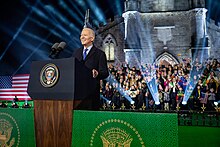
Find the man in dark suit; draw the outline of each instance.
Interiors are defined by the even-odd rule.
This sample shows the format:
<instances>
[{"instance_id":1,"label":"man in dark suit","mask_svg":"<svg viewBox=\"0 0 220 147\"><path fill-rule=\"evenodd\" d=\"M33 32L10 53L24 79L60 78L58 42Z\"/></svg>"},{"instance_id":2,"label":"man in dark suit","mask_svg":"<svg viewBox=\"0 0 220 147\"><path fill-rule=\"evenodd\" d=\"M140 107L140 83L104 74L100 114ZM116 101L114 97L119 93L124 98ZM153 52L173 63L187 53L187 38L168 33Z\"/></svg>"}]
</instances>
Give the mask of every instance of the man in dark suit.
<instances>
[{"instance_id":1,"label":"man in dark suit","mask_svg":"<svg viewBox=\"0 0 220 147\"><path fill-rule=\"evenodd\" d=\"M75 52L74 57L84 64L91 72L92 77L95 79L95 88L94 92L85 99L77 108L78 109L95 110L99 110L100 106L100 80L103 79L107 78L109 74L107 65L107 61L105 53L101 50L95 47L93 44L95 38L95 34L93 30L89 28L84 28L81 33L80 39L83 47L79 49Z\"/></svg>"}]
</instances>

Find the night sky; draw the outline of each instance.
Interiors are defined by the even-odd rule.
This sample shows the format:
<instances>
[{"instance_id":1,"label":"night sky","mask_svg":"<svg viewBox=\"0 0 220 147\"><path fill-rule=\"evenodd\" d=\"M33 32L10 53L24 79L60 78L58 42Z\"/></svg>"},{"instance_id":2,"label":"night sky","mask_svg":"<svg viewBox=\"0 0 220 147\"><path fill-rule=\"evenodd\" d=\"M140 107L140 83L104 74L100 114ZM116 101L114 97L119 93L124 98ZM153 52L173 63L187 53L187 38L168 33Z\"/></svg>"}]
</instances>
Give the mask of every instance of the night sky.
<instances>
[{"instance_id":1,"label":"night sky","mask_svg":"<svg viewBox=\"0 0 220 147\"><path fill-rule=\"evenodd\" d=\"M29 73L31 62L35 60L49 60L48 54L49 55L51 46L56 42L67 41L67 46L60 56L62 58L71 56L74 50L80 46L79 38L80 32L83 27L85 13L87 9L90 9L90 21L95 28L101 23L106 24L107 19L112 18L116 15L121 16L124 10L124 0L8 0L0 2L0 33L1 37L0 42L0 75L12 75L20 73ZM206 8L208 9L207 16L207 21L210 18L217 20L217 23L220 19L220 0L206 0Z\"/></svg>"}]
</instances>

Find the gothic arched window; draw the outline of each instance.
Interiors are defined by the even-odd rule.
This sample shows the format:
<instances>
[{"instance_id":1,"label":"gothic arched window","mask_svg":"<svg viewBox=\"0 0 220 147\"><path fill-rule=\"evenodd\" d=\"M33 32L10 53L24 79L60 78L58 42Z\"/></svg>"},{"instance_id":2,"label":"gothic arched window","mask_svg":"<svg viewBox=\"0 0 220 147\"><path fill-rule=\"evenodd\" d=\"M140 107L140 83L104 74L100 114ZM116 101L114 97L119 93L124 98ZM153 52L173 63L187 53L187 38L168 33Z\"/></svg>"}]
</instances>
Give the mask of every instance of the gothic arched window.
<instances>
[{"instance_id":1,"label":"gothic arched window","mask_svg":"<svg viewBox=\"0 0 220 147\"><path fill-rule=\"evenodd\" d=\"M116 43L115 40L111 34L108 34L105 38L103 42L103 48L107 58L107 61L114 61L114 55Z\"/></svg>"}]
</instances>

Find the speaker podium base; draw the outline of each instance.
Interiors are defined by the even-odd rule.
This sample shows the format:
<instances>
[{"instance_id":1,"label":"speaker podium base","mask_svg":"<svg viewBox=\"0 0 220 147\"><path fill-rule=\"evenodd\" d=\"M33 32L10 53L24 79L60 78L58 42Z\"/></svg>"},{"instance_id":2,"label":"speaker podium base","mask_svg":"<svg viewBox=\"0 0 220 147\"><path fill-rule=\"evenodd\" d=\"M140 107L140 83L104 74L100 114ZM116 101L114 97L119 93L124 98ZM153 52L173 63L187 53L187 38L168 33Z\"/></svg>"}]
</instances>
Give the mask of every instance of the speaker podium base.
<instances>
[{"instance_id":1,"label":"speaker podium base","mask_svg":"<svg viewBox=\"0 0 220 147\"><path fill-rule=\"evenodd\" d=\"M73 101L64 101L44 100L34 100L34 107L35 127L36 143L37 147L50 147L48 146L55 147L71 147L72 131L73 110Z\"/></svg>"},{"instance_id":2,"label":"speaker podium base","mask_svg":"<svg viewBox=\"0 0 220 147\"><path fill-rule=\"evenodd\" d=\"M29 95L34 101L35 132L36 137L37 147L71 147L72 132L73 114L73 110L81 106L81 102L90 95L95 89L96 82L92 75L91 70L86 67L83 63L75 58L66 58L64 59L59 59L40 61L34 61L31 66L30 78L27 91Z\"/></svg>"}]
</instances>

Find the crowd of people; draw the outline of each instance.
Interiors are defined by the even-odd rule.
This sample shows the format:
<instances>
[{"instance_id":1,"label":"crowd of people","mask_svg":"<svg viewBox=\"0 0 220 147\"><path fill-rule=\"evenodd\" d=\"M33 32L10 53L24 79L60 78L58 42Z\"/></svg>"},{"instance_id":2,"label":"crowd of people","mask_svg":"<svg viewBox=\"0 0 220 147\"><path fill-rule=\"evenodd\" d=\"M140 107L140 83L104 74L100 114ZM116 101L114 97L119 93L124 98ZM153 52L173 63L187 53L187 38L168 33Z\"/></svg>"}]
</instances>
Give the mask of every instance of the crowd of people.
<instances>
[{"instance_id":1,"label":"crowd of people","mask_svg":"<svg viewBox=\"0 0 220 147\"><path fill-rule=\"evenodd\" d=\"M218 101L220 100L220 62L216 59L209 59L204 62L200 63L197 58L195 61L191 61L191 59L183 59L181 63L174 65L142 65L139 67L131 67L127 64L115 65L109 64L109 69L110 75L107 80L102 80L100 89L101 93L101 100L103 105L108 104L115 107L115 109L119 109L123 106L128 109L131 108L131 105L135 106L135 109L143 109L150 110L156 109L168 111L173 110L179 110L184 109L191 110L195 110L214 111Z\"/></svg>"}]
</instances>

